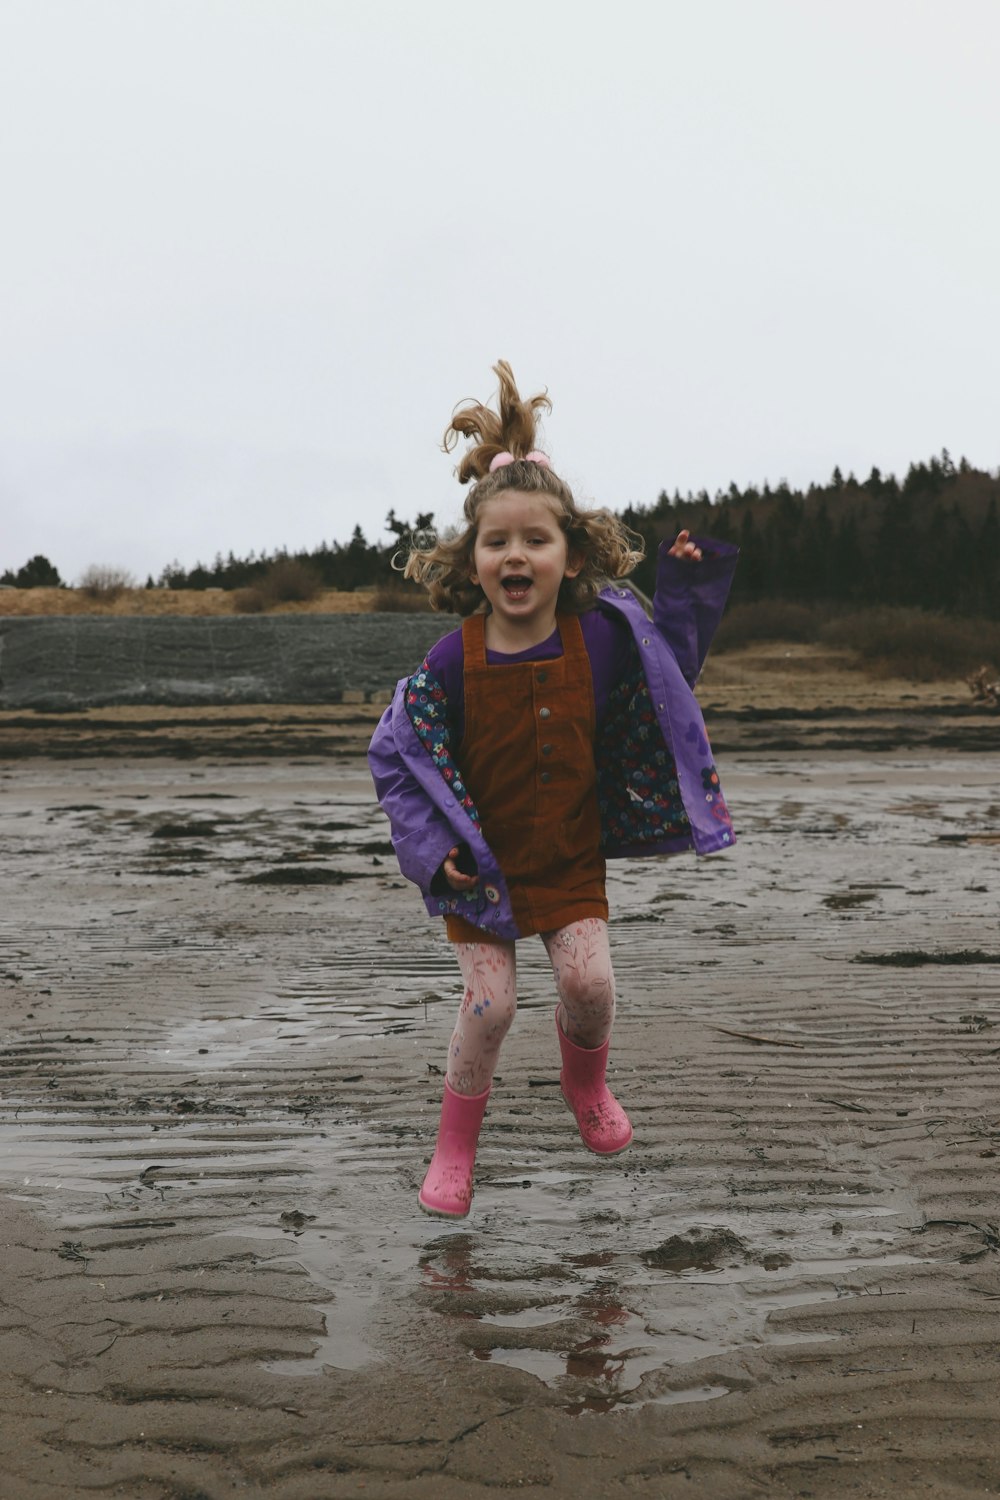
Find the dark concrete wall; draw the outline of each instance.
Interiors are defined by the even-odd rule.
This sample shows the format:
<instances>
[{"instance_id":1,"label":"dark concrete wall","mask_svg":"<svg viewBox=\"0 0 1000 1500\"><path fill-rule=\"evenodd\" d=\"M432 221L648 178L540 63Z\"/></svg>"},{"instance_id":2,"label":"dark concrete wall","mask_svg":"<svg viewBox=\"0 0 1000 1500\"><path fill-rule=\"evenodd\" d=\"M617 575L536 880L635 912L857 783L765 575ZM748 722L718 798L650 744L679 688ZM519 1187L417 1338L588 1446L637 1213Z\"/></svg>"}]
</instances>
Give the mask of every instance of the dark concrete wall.
<instances>
[{"instance_id":1,"label":"dark concrete wall","mask_svg":"<svg viewBox=\"0 0 1000 1500\"><path fill-rule=\"evenodd\" d=\"M454 616L385 614L301 615L262 617L0 617L0 709L59 710L129 704L176 705L259 703L336 703L347 693L386 696L397 679L416 669L430 645L458 623Z\"/></svg>"}]
</instances>

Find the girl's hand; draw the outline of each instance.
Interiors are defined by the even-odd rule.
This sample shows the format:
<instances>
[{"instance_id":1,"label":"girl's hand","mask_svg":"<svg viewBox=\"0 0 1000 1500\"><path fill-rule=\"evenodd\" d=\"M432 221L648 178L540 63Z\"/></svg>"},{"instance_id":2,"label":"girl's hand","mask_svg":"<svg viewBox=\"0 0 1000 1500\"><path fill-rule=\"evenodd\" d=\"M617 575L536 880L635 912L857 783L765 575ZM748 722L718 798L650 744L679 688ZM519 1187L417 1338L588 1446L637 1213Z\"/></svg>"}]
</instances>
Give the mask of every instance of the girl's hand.
<instances>
[{"instance_id":1,"label":"girl's hand","mask_svg":"<svg viewBox=\"0 0 1000 1500\"><path fill-rule=\"evenodd\" d=\"M478 875L470 875L463 873L455 862L460 854L457 845L450 852L443 862L442 869L449 886L456 891L465 891L474 888L478 883Z\"/></svg>"},{"instance_id":2,"label":"girl's hand","mask_svg":"<svg viewBox=\"0 0 1000 1500\"><path fill-rule=\"evenodd\" d=\"M697 562L702 560L703 556L701 549L690 540L690 533L686 530L681 530L670 549L668 555L682 559L686 561Z\"/></svg>"}]
</instances>

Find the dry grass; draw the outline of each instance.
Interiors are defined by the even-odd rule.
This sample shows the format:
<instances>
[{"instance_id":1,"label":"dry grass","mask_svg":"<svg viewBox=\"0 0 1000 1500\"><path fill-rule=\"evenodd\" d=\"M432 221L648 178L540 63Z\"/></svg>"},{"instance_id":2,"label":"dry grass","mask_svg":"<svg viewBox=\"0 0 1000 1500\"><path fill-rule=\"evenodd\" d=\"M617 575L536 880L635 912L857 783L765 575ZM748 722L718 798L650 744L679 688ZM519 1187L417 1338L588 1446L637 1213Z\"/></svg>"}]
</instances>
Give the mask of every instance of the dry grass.
<instances>
[{"instance_id":1,"label":"dry grass","mask_svg":"<svg viewBox=\"0 0 1000 1500\"><path fill-rule=\"evenodd\" d=\"M223 616L236 614L235 596L239 591L213 590L127 589L112 600L90 598L82 589L39 588L35 589L0 589L0 616L27 617L84 615L95 616ZM307 601L289 601L274 605L269 613L370 613L373 608L373 591L343 592L325 589Z\"/></svg>"},{"instance_id":2,"label":"dry grass","mask_svg":"<svg viewBox=\"0 0 1000 1500\"><path fill-rule=\"evenodd\" d=\"M914 609L877 607L853 612L828 621L823 627L819 638L830 645L854 650L871 671L925 682L967 676L985 663L995 668L1000 665L1000 624L991 621L947 616Z\"/></svg>"},{"instance_id":3,"label":"dry grass","mask_svg":"<svg viewBox=\"0 0 1000 1500\"><path fill-rule=\"evenodd\" d=\"M426 590L421 587L410 583L393 582L382 586L374 592L372 606L373 610L384 613L423 613L431 611L431 602Z\"/></svg>"},{"instance_id":4,"label":"dry grass","mask_svg":"<svg viewBox=\"0 0 1000 1500\"><path fill-rule=\"evenodd\" d=\"M874 675L926 682L964 679L984 664L995 669L1000 665L1000 622L953 616L908 607L872 606L849 610L821 604L814 608L786 601L762 601L750 604L736 604L728 609L712 645L716 656L769 643L790 647L811 644L852 661Z\"/></svg>"},{"instance_id":5,"label":"dry grass","mask_svg":"<svg viewBox=\"0 0 1000 1500\"><path fill-rule=\"evenodd\" d=\"M713 711L753 709L757 711L775 711L793 706L797 711L844 711L880 714L923 709L932 713L972 704L969 686L954 676L949 680L915 682L906 676L873 671L854 650L804 643L762 642L729 652L709 655L698 689L711 735Z\"/></svg>"}]
</instances>

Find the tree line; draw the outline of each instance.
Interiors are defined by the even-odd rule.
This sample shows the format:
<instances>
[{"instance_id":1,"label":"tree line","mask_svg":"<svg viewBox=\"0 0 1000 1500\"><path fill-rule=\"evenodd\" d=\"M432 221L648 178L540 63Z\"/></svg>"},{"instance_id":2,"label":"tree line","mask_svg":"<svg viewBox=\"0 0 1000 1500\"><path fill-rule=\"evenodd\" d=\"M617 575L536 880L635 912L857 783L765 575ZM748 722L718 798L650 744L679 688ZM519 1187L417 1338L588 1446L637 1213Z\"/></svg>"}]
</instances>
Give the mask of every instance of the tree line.
<instances>
[{"instance_id":1,"label":"tree line","mask_svg":"<svg viewBox=\"0 0 1000 1500\"><path fill-rule=\"evenodd\" d=\"M684 495L663 491L652 505L629 505L617 513L645 542L647 555L634 574L637 585L647 593L654 591L656 545L682 528L736 543L742 551L732 597L739 602L779 599L810 603L902 605L1000 620L1000 475L974 468L963 458L957 466L946 450L928 461L911 464L902 482L874 468L862 482L836 468L828 483L795 490L785 483ZM278 561L294 558L314 570L322 587L341 590L383 587L397 579L390 562L414 533L433 527L433 513L418 514L412 523L390 511L385 521L389 543L370 542L359 525L346 543L324 543L309 551L217 556L211 565L199 563L189 570L173 562L146 585L176 589L243 588L261 581ZM35 557L16 573L4 572L0 582L22 587L62 585L58 572L45 557Z\"/></svg>"},{"instance_id":2,"label":"tree line","mask_svg":"<svg viewBox=\"0 0 1000 1500\"><path fill-rule=\"evenodd\" d=\"M899 605L1000 620L1000 475L975 469L963 458L956 467L946 449L941 455L910 466L902 483L874 468L863 482L836 469L828 483L796 491L783 482L775 486L686 496L661 494L653 506L626 507L621 518L645 539L647 555L635 574L638 585L651 593L655 580L656 544L683 528L738 544L741 554L731 597L740 602L780 599L805 603Z\"/></svg>"}]
</instances>

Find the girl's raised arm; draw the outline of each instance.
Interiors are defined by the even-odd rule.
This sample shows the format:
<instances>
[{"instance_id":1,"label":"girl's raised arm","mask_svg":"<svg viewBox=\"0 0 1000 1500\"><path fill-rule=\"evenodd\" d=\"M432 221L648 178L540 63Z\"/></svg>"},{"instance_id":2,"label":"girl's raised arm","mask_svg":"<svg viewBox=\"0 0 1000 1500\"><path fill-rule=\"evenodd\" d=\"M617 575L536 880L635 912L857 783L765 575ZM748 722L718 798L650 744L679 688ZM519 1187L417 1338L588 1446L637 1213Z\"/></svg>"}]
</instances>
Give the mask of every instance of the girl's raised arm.
<instances>
[{"instance_id":1,"label":"girl's raised arm","mask_svg":"<svg viewBox=\"0 0 1000 1500\"><path fill-rule=\"evenodd\" d=\"M669 644L687 682L694 687L726 603L738 556L738 549L729 543L703 538L691 538L689 533L681 531L673 544L660 543L656 590L654 598L654 624Z\"/></svg>"}]
</instances>

